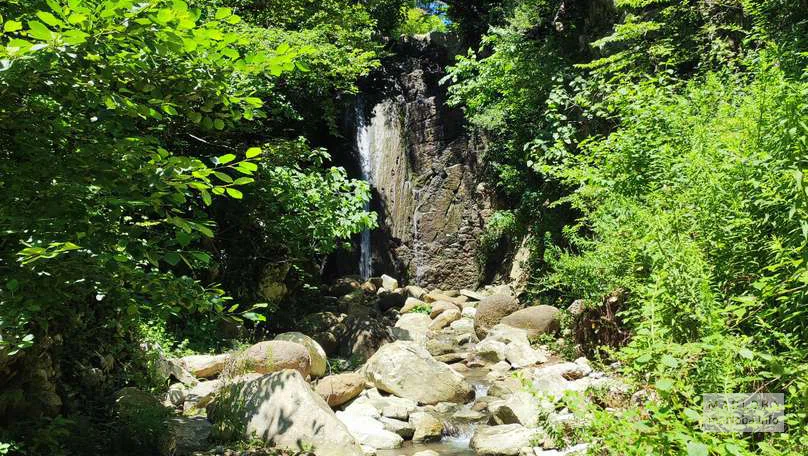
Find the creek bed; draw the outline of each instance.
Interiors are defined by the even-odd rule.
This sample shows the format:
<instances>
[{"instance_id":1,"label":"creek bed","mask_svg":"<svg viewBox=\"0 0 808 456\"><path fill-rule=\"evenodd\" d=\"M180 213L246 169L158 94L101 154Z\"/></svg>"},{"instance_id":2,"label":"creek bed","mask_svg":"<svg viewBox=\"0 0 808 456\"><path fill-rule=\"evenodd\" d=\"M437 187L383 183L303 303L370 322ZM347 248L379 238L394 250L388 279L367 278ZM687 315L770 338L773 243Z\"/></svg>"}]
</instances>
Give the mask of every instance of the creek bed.
<instances>
[{"instance_id":1,"label":"creek bed","mask_svg":"<svg viewBox=\"0 0 808 456\"><path fill-rule=\"evenodd\" d=\"M411 456L421 451L432 450L443 456L474 456L475 452L469 446L471 438L478 423L458 423L448 422L448 427L453 429L453 435L444 435L441 441L420 443L406 441L402 448L376 451L377 456ZM463 406L469 410L479 398L486 396L489 384L486 375L489 371L483 368L474 368L462 374L475 390L475 400Z\"/></svg>"}]
</instances>

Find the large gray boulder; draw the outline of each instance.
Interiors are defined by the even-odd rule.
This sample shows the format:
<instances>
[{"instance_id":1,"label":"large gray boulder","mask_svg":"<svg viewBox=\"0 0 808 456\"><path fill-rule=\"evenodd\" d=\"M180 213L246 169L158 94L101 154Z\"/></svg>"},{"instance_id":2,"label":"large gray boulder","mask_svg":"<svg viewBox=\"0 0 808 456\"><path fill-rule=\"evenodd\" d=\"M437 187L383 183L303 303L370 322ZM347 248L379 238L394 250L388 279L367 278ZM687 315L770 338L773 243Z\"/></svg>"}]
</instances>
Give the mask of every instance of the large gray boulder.
<instances>
[{"instance_id":1,"label":"large gray boulder","mask_svg":"<svg viewBox=\"0 0 808 456\"><path fill-rule=\"evenodd\" d=\"M327 356L323 348L312 338L300 332L286 332L275 337L275 340L279 340L293 342L300 344L306 347L309 352L311 360L311 366L310 373L312 377L320 377L324 376L327 370Z\"/></svg>"},{"instance_id":2,"label":"large gray boulder","mask_svg":"<svg viewBox=\"0 0 808 456\"><path fill-rule=\"evenodd\" d=\"M302 344L286 341L275 340L260 342L251 346L241 353L237 355L235 363L236 374L252 372L264 374L280 371L286 369L296 369L302 376L306 377L310 374L311 366L311 357L307 348Z\"/></svg>"},{"instance_id":3,"label":"large gray boulder","mask_svg":"<svg viewBox=\"0 0 808 456\"><path fill-rule=\"evenodd\" d=\"M543 401L529 393L524 391L519 391L509 396L502 400L491 402L488 407L491 412L493 421L499 424L519 424L526 427L537 427L539 424L539 420L543 413L543 407L547 407L549 411L553 411L553 404Z\"/></svg>"},{"instance_id":4,"label":"large gray boulder","mask_svg":"<svg viewBox=\"0 0 808 456\"><path fill-rule=\"evenodd\" d=\"M184 368L193 375L200 378L211 378L220 374L230 359L231 355L227 354L220 354L216 355L193 355L184 357L180 360Z\"/></svg>"},{"instance_id":5,"label":"large gray boulder","mask_svg":"<svg viewBox=\"0 0 808 456\"><path fill-rule=\"evenodd\" d=\"M340 411L335 414L339 420L345 424L349 431L361 445L370 447L376 449L392 449L401 447L404 439L398 434L386 429L384 424L374 417L359 414L355 414L345 411Z\"/></svg>"},{"instance_id":6,"label":"large gray boulder","mask_svg":"<svg viewBox=\"0 0 808 456\"><path fill-rule=\"evenodd\" d=\"M381 347L368 361L365 367L365 378L378 389L401 397L411 399L423 404L435 404L439 402L458 402L463 403L473 399L474 393L470 384L466 382L462 375L456 372L443 363L436 361L425 348L413 342L405 341L398 341Z\"/></svg>"},{"instance_id":7,"label":"large gray boulder","mask_svg":"<svg viewBox=\"0 0 808 456\"><path fill-rule=\"evenodd\" d=\"M392 331L393 336L398 340L408 341L412 341L422 345L426 342L428 331L432 321L428 315L421 313L408 313L400 316Z\"/></svg>"},{"instance_id":8,"label":"large gray boulder","mask_svg":"<svg viewBox=\"0 0 808 456\"><path fill-rule=\"evenodd\" d=\"M346 336L348 329L344 321L347 317L346 314L327 312L317 312L305 316L300 326L302 331L312 337L323 349L327 355L332 355L337 354L341 342Z\"/></svg>"},{"instance_id":9,"label":"large gray boulder","mask_svg":"<svg viewBox=\"0 0 808 456\"><path fill-rule=\"evenodd\" d=\"M362 449L345 425L339 420L328 405L309 385L297 370L288 369L248 381L231 384L221 390L214 401L207 408L208 418L219 427L230 427L239 437L250 438L254 436L266 442L272 442L276 447L299 451L311 447L316 456L363 456Z\"/></svg>"},{"instance_id":10,"label":"large gray boulder","mask_svg":"<svg viewBox=\"0 0 808 456\"><path fill-rule=\"evenodd\" d=\"M519 310L519 303L513 296L501 294L491 296L487 297L479 303L475 317L475 331L479 339L485 338L489 329L499 323L506 316L518 310Z\"/></svg>"},{"instance_id":11,"label":"large gray boulder","mask_svg":"<svg viewBox=\"0 0 808 456\"><path fill-rule=\"evenodd\" d=\"M526 447L531 447L531 442L536 434L536 429L532 429L526 428L518 424L510 424L506 425L488 426L478 428L472 438L469 446L476 451L477 456L515 456L520 454L520 449Z\"/></svg>"},{"instance_id":12,"label":"large gray boulder","mask_svg":"<svg viewBox=\"0 0 808 456\"><path fill-rule=\"evenodd\" d=\"M345 321L347 328L347 333L345 338L342 342L341 353L343 356L352 358L363 361L367 359L374 354L379 347L393 339L390 329L385 322L376 315L371 315L357 314L348 316Z\"/></svg>"},{"instance_id":13,"label":"large gray boulder","mask_svg":"<svg viewBox=\"0 0 808 456\"><path fill-rule=\"evenodd\" d=\"M461 318L461 314L459 310L455 309L449 309L436 316L430 325L429 329L435 331L442 329L447 326Z\"/></svg>"},{"instance_id":14,"label":"large gray boulder","mask_svg":"<svg viewBox=\"0 0 808 456\"><path fill-rule=\"evenodd\" d=\"M555 307L547 305L540 305L524 308L504 317L501 322L510 326L526 330L530 339L544 334L552 334L557 332L560 327L560 311Z\"/></svg>"},{"instance_id":15,"label":"large gray boulder","mask_svg":"<svg viewBox=\"0 0 808 456\"><path fill-rule=\"evenodd\" d=\"M320 380L315 387L315 391L332 407L336 407L345 403L362 393L365 386L365 378L356 373L343 373L340 374L328 376Z\"/></svg>"},{"instance_id":16,"label":"large gray boulder","mask_svg":"<svg viewBox=\"0 0 808 456\"><path fill-rule=\"evenodd\" d=\"M409 422L414 427L414 432L412 440L417 442L426 441L439 440L442 436L444 427L442 421L431 413L425 412L417 412L410 415Z\"/></svg>"}]
</instances>

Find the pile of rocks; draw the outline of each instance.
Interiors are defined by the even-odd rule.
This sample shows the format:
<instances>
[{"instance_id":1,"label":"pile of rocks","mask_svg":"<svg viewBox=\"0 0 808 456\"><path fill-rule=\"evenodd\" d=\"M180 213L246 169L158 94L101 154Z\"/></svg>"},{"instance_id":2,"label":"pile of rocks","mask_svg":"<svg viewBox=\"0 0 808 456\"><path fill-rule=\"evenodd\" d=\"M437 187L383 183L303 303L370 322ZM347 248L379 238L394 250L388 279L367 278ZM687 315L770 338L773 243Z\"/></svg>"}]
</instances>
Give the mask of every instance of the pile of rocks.
<instances>
[{"instance_id":1,"label":"pile of rocks","mask_svg":"<svg viewBox=\"0 0 808 456\"><path fill-rule=\"evenodd\" d=\"M219 438L259 438L281 448L312 451L317 455L357 456L400 447L407 440L418 442L436 440L453 431L457 423L476 423L470 445L479 455L549 454L552 445L530 446L547 438L541 420L571 420L569 412L555 410L554 401L566 390L580 391L608 380L601 373L593 372L585 359L559 364L543 347L533 348L530 339L559 330L558 310L547 305L522 308L506 287L481 290L425 290L416 286L400 287L396 280L386 275L363 282L344 278L331 287L336 295L328 310L307 316L300 332L282 333L272 340L260 342L238 353L193 356L166 361L166 368L178 382L170 388L164 403L185 414L206 416L205 425L196 419L173 450L177 455L194 451L211 432ZM328 375L328 354L349 355L366 362L356 371ZM533 385L533 392L525 391L524 384ZM480 385L490 385L486 396Z\"/></svg>"}]
</instances>

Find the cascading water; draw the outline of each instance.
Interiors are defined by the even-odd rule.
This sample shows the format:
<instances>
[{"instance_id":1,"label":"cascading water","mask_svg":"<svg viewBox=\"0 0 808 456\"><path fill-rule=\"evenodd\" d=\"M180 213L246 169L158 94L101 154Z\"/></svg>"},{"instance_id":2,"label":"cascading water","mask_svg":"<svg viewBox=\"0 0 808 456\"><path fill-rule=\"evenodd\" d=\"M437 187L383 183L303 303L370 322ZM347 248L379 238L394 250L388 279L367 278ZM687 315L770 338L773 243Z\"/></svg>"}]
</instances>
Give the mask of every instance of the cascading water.
<instances>
[{"instance_id":1,"label":"cascading water","mask_svg":"<svg viewBox=\"0 0 808 456\"><path fill-rule=\"evenodd\" d=\"M444 421L444 435L440 441L424 443L409 443L402 447L394 450L377 450L377 456L412 456L421 451L430 450L437 452L440 456L474 456L475 452L470 447L470 441L480 423L484 421L487 417L482 420L478 419L468 420L452 418L453 413L442 417ZM477 400L487 396L489 385L486 375L487 369L471 369L463 375L472 386L475 392L475 400L463 406L458 413L471 413Z\"/></svg>"},{"instance_id":2,"label":"cascading water","mask_svg":"<svg viewBox=\"0 0 808 456\"><path fill-rule=\"evenodd\" d=\"M370 128L369 122L366 121L364 114L364 102L360 99L357 103L355 116L356 128L356 146L361 168L361 178L372 185L371 141L369 132ZM366 229L360 234L360 257L359 270L360 274L363 279L367 279L372 275L371 236L370 230ZM364 211L370 211L370 200L364 204Z\"/></svg>"}]
</instances>

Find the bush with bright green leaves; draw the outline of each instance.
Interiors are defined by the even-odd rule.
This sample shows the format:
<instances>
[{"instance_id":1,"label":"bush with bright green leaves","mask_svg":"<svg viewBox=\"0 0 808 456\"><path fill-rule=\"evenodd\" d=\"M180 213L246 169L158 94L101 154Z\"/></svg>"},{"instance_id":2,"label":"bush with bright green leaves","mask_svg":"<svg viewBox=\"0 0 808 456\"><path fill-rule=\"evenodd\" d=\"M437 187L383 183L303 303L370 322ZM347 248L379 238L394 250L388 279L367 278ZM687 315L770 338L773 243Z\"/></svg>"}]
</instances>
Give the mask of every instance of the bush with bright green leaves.
<instances>
[{"instance_id":1,"label":"bush with bright green leaves","mask_svg":"<svg viewBox=\"0 0 808 456\"><path fill-rule=\"evenodd\" d=\"M597 401L579 407L590 422L572 441L592 442L597 454L685 454L690 455L805 454L808 450L808 344L804 302L808 302L808 199L804 175L808 169L808 98L805 8L787 7L783 2L759 0L717 4L706 2L615 2L618 14L597 16L605 23L574 23L573 34L593 42L593 48L576 50L564 36L571 28L561 9L536 9L543 1L514 2L507 27L493 27L478 51L460 59L449 72L451 103L464 107L472 123L495 139L489 154L490 177L517 221L536 239L548 239L546 222L562 222L561 238L554 234L532 254L542 259L533 272L528 292L563 306L582 298L589 308L598 308L615 289L624 292L619 316L632 336L626 346L608 350L633 388L647 390L652 400L614 410ZM701 393L782 392L786 394L786 434L704 434L700 429Z\"/></svg>"},{"instance_id":2,"label":"bush with bright green leaves","mask_svg":"<svg viewBox=\"0 0 808 456\"><path fill-rule=\"evenodd\" d=\"M273 88L313 69L305 60L315 52L306 42L256 42L230 8L197 9L180 0L49 0L41 2L11 2L0 7L0 185L4 190L0 199L0 270L4 279L0 293L0 367L23 373L33 358L54 367L57 394L63 400L40 413L101 413L110 392L136 377L140 321L189 321L219 317L262 319L260 311L236 305L216 281L230 257L213 248L228 230L217 216L219 209L247 203L260 216L263 210L277 216L266 236L288 236L291 256L324 255L374 222L361 208L368 195L367 185L349 180L342 169L328 167L325 152L298 147L278 148L269 137L253 135L254 126L284 114L271 104ZM0 425L13 424L25 434L34 429L4 401L0 408ZM41 397L20 383L6 393L28 395L30 407ZM48 450L53 454L66 450L69 443L64 439ZM87 381L89 371L102 372L100 383ZM360 55L358 67L367 68L369 59ZM272 239L276 246L287 239Z\"/></svg>"}]
</instances>

